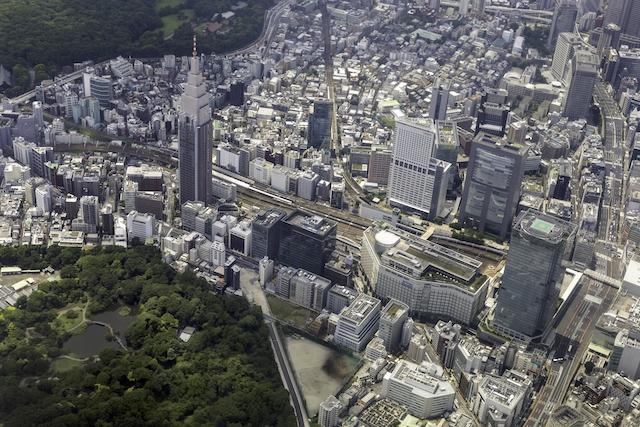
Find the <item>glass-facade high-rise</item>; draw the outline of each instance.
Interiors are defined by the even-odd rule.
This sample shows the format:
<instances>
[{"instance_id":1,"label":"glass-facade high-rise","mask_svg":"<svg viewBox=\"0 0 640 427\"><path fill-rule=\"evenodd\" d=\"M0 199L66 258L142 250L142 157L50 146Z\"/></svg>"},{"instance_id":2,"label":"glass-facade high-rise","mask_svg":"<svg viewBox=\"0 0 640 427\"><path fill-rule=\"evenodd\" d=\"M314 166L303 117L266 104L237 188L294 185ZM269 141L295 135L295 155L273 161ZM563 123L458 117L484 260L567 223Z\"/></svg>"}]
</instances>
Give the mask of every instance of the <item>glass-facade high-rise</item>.
<instances>
[{"instance_id":1,"label":"glass-facade high-rise","mask_svg":"<svg viewBox=\"0 0 640 427\"><path fill-rule=\"evenodd\" d=\"M508 232L518 204L524 171L524 160L528 151L527 146L508 143L504 140L480 133L473 142L471 152L460 209L460 221L476 227L481 231L488 231L505 239Z\"/></svg>"},{"instance_id":2,"label":"glass-facade high-rise","mask_svg":"<svg viewBox=\"0 0 640 427\"><path fill-rule=\"evenodd\" d=\"M316 215L312 215L296 210L281 221L281 239L278 254L278 261L285 265L306 270L316 274L322 274L326 263L335 247L337 226L334 222Z\"/></svg>"},{"instance_id":3,"label":"glass-facade high-rise","mask_svg":"<svg viewBox=\"0 0 640 427\"><path fill-rule=\"evenodd\" d=\"M494 314L493 327L501 333L521 339L528 340L542 335L553 317L559 292L558 283L562 278L563 269L561 263L567 245L571 245L575 232L575 225L552 216L531 209L521 213L516 220L512 233L510 247Z\"/></svg>"},{"instance_id":4,"label":"glass-facade high-rise","mask_svg":"<svg viewBox=\"0 0 640 427\"><path fill-rule=\"evenodd\" d=\"M179 143L179 153L180 203L183 204L189 201L199 201L207 203L211 200L212 178L212 112L209 104L210 96L200 69L200 64L194 48L194 55L190 60L190 67L185 88L180 101L180 111L178 127Z\"/></svg>"},{"instance_id":5,"label":"glass-facade high-rise","mask_svg":"<svg viewBox=\"0 0 640 427\"><path fill-rule=\"evenodd\" d=\"M252 256L260 260L266 256L270 259L275 259L278 254L278 250L280 239L281 220L286 216L285 212L275 208L272 208L258 214L252 225Z\"/></svg>"}]
</instances>

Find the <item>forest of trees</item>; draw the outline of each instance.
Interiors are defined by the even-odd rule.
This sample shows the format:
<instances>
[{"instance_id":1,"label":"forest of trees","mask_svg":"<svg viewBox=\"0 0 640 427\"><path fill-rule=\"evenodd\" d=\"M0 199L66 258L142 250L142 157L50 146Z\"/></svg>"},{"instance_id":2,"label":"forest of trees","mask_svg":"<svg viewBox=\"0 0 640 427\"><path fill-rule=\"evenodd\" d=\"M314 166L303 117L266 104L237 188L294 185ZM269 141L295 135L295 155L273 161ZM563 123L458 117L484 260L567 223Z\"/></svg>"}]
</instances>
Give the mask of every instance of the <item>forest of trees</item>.
<instances>
[{"instance_id":1,"label":"forest of trees","mask_svg":"<svg viewBox=\"0 0 640 427\"><path fill-rule=\"evenodd\" d=\"M61 269L61 280L43 284L27 299L21 297L15 308L0 312L0 424L7 426L98 426L105 425L138 426L206 425L215 426L295 426L295 419L273 358L261 312L240 298L215 295L209 292L207 283L191 274L177 274L162 262L157 248L140 246L127 250L115 247L95 248L89 251L52 246L47 249L40 247L0 248L0 265L19 265L30 268L50 265ZM68 335L51 326L57 311L68 304L88 300L92 313L126 304L139 307L139 314L125 333L129 351L106 349L99 354L99 359L64 373L52 373L51 361L65 352L62 346ZM187 344L177 338L177 332L187 325L195 327L196 332Z\"/></svg>"},{"instance_id":2,"label":"forest of trees","mask_svg":"<svg viewBox=\"0 0 640 427\"><path fill-rule=\"evenodd\" d=\"M207 21L216 13L227 11L237 0L185 0L170 7L157 8L156 0L2 0L0 5L0 64L13 71L14 86L6 90L7 95L13 96L24 91L34 83L27 72L37 66L35 80L55 75L63 66L86 60L101 60L121 55L139 57L154 57L166 54L186 55L191 52L193 32L192 23L185 23L175 31L172 37L164 38L162 16L188 9L193 10L197 22ZM201 36L200 49L204 52L224 52L244 46L257 38L261 32L266 9L274 4L274 0L251 0L248 6L238 11L232 21L232 30L224 34Z\"/></svg>"}]
</instances>

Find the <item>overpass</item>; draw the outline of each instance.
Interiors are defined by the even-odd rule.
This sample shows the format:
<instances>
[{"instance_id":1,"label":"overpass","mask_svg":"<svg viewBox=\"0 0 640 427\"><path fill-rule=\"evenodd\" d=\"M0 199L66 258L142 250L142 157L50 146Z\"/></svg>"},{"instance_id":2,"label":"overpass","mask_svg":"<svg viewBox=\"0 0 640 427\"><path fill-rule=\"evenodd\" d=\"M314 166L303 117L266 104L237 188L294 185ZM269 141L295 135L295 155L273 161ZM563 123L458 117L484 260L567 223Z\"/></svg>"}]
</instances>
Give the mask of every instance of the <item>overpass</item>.
<instances>
[{"instance_id":1,"label":"overpass","mask_svg":"<svg viewBox=\"0 0 640 427\"><path fill-rule=\"evenodd\" d=\"M521 17L522 19L547 24L551 24L553 15L553 11L547 10L528 9L489 5L485 7L485 13L502 14ZM461 2L457 1L446 0L441 2L441 6L459 8Z\"/></svg>"}]
</instances>

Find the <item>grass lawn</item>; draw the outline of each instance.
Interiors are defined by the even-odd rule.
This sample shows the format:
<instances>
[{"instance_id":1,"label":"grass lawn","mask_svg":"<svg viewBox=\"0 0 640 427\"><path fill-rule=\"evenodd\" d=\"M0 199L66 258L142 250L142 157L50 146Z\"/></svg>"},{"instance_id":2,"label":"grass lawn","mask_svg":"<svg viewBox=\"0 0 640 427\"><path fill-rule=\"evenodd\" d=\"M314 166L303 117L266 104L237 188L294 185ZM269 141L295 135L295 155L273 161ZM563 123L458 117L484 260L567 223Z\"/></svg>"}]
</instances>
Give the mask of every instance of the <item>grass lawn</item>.
<instances>
[{"instance_id":1,"label":"grass lawn","mask_svg":"<svg viewBox=\"0 0 640 427\"><path fill-rule=\"evenodd\" d=\"M66 332L74 328L82 322L82 309L85 303L79 303L70 305L59 311L59 315L51 324L52 327L56 329L61 331ZM74 317L69 317L68 314L69 312L73 312L77 315ZM82 330L84 328L77 328L74 332Z\"/></svg>"},{"instance_id":2,"label":"grass lawn","mask_svg":"<svg viewBox=\"0 0 640 427\"><path fill-rule=\"evenodd\" d=\"M158 11L166 7L172 7L184 4L184 0L156 0L155 7L156 10Z\"/></svg>"},{"instance_id":3,"label":"grass lawn","mask_svg":"<svg viewBox=\"0 0 640 427\"><path fill-rule=\"evenodd\" d=\"M303 329L309 321L313 320L316 316L315 312L305 308L296 305L279 298L272 295L266 295L273 315L279 320L292 323Z\"/></svg>"},{"instance_id":4,"label":"grass lawn","mask_svg":"<svg viewBox=\"0 0 640 427\"><path fill-rule=\"evenodd\" d=\"M62 373L70 371L74 368L82 366L84 362L73 360L66 358L57 358L51 362L51 367L52 371L56 373Z\"/></svg>"},{"instance_id":5,"label":"grass lawn","mask_svg":"<svg viewBox=\"0 0 640 427\"><path fill-rule=\"evenodd\" d=\"M184 9L181 13L169 15L162 17L161 19L163 23L163 32L166 37L172 35L182 24L191 22L194 18L194 14L193 10L189 9Z\"/></svg>"}]
</instances>

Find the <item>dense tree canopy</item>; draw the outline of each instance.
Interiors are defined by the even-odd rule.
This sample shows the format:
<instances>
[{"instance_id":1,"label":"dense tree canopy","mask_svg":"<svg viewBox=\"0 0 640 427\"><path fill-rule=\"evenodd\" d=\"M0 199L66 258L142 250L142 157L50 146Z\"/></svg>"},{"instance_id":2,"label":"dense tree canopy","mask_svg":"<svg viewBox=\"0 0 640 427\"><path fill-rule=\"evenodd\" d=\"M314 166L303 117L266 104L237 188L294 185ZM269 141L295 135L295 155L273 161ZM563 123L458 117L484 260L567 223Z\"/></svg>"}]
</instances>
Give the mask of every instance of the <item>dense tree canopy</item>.
<instances>
[{"instance_id":1,"label":"dense tree canopy","mask_svg":"<svg viewBox=\"0 0 640 427\"><path fill-rule=\"evenodd\" d=\"M180 0L174 1L154 0L2 0L0 7L0 64L14 72L14 86L7 92L13 95L26 90L30 85L53 75L57 68L85 60L100 60L122 55L138 57L153 57L167 54L188 55L191 51L194 27L211 19L215 13L228 11L237 0ZM201 33L201 52L219 52L232 50L245 45L256 39L261 32L266 9L274 4L274 0L251 0L247 7L235 11L236 15L231 21L229 31L208 35ZM190 22L186 21L174 32L168 36L163 32L163 17L182 13L189 10L196 17ZM27 73L27 69L37 66L33 80Z\"/></svg>"},{"instance_id":2,"label":"dense tree canopy","mask_svg":"<svg viewBox=\"0 0 640 427\"><path fill-rule=\"evenodd\" d=\"M209 292L207 283L191 274L177 275L162 262L156 248L143 246L127 250L119 248L96 248L87 252L53 246L47 249L36 247L1 248L0 265L15 264L32 266L49 264L64 268L64 277L56 282L43 284L28 298L19 300L16 308L0 312L0 424L7 426L45 425L50 426L92 426L111 425L134 426L210 425L215 426L286 426L295 424L287 392L283 389L268 341L268 335L259 310L251 307L241 298L217 296ZM98 359L64 373L51 373L51 361L65 352L62 345L68 336L51 326L57 311L69 304L89 299L92 312L124 304L139 306L139 314L125 333L130 351L108 349L101 352ZM177 338L178 330L187 325L195 327L196 332L187 344Z\"/></svg>"}]
</instances>

